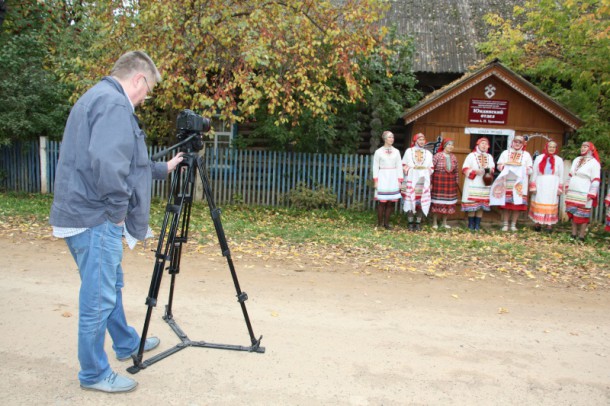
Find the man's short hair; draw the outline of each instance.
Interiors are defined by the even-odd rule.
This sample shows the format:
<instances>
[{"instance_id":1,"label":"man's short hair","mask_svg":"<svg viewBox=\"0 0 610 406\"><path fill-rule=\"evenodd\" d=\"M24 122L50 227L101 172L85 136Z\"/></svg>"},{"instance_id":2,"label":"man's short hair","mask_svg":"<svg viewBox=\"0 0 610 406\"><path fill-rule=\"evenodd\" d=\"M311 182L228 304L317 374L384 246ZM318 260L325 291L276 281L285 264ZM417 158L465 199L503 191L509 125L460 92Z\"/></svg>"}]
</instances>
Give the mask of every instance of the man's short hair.
<instances>
[{"instance_id":1,"label":"man's short hair","mask_svg":"<svg viewBox=\"0 0 610 406\"><path fill-rule=\"evenodd\" d=\"M161 76L157 68L151 58L143 51L131 51L122 55L115 63L110 73L111 75L123 80L128 78L139 72L144 72L152 75L156 83L161 82Z\"/></svg>"}]
</instances>

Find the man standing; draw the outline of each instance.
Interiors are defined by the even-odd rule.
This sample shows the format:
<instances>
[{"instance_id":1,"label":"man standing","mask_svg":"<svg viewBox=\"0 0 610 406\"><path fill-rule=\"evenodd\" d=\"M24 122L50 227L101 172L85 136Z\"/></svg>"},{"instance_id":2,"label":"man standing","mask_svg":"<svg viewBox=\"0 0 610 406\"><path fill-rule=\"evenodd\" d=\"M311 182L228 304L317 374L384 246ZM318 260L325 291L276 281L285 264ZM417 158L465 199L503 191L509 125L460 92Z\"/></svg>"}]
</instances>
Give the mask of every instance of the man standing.
<instances>
[{"instance_id":1,"label":"man standing","mask_svg":"<svg viewBox=\"0 0 610 406\"><path fill-rule=\"evenodd\" d=\"M78 375L82 388L107 392L127 392L135 389L138 383L131 378L119 375L110 368L104 345L105 334L107 329L113 341L113 348L119 360L125 360L138 350L140 338L135 329L127 324L122 303L123 271L121 265L123 252L122 237L126 237L132 247L136 240L144 240L149 230L148 226L152 178L162 179L182 161L181 153L167 163L154 163L148 157L144 134L134 113L134 108L143 102L162 77L151 59L145 52L133 51L120 56L110 74L86 92L73 106L64 131L60 157L56 174L54 200L51 208L50 219L54 236L64 238L79 270L81 282L79 294L78 355L81 369ZM159 345L159 338L151 337L146 340L145 350L150 350Z\"/></svg>"}]
</instances>

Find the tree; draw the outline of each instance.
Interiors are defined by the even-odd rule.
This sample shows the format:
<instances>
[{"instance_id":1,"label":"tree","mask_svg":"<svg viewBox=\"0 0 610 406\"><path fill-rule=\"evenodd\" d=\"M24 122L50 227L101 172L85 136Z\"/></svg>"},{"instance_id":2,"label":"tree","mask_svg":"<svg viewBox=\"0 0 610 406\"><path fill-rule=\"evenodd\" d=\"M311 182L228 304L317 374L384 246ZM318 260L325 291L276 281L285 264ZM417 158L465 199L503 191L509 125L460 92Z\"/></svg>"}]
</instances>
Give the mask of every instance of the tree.
<instances>
[{"instance_id":1,"label":"tree","mask_svg":"<svg viewBox=\"0 0 610 406\"><path fill-rule=\"evenodd\" d=\"M384 46L383 39L387 31L376 24L389 5L383 0L346 0L342 1L294 0L240 0L130 1L101 0L95 3L95 19L100 21L100 38L82 60L92 79L103 75L119 55L129 49L139 48L148 51L161 69L165 79L156 90L153 102L146 107L147 121L160 133L170 132L168 112L174 117L178 109L189 108L205 115L220 114L221 118L239 122L255 115L263 105L268 115L275 117L274 124L295 126L303 116L321 121L339 110L340 106L364 99L368 81L359 63L376 49L381 57L380 63L390 63L393 53ZM80 90L84 90L82 83L76 83Z\"/></svg>"},{"instance_id":2,"label":"tree","mask_svg":"<svg viewBox=\"0 0 610 406\"><path fill-rule=\"evenodd\" d=\"M322 117L314 115L307 111L303 112L299 117L296 124L290 123L277 124L278 116L269 114L265 104L261 105L255 116L256 126L254 133L255 139L264 138L271 141L271 148L283 150L287 149L304 152L353 153L358 150L362 131L370 130L372 150L376 148L375 140L380 140L381 133L395 124L404 113L405 108L415 104L421 96L415 88L416 80L412 72L412 57L413 47L410 38L399 38L394 29L390 29L382 44L376 47L371 54L359 58L358 65L366 84L363 99L355 103L333 103L330 112ZM337 88L341 88L340 80L333 79ZM240 141L247 145L248 139Z\"/></svg>"},{"instance_id":3,"label":"tree","mask_svg":"<svg viewBox=\"0 0 610 406\"><path fill-rule=\"evenodd\" d=\"M594 141L606 166L610 163L610 0L527 0L523 6L515 6L512 19L505 19L493 14L486 16L486 21L494 27L487 41L479 47L492 59L497 57L513 69L527 77L536 85L581 117L585 124L563 150L563 155L574 158L582 141Z\"/></svg>"},{"instance_id":4,"label":"tree","mask_svg":"<svg viewBox=\"0 0 610 406\"><path fill-rule=\"evenodd\" d=\"M0 144L7 144L14 140L26 140L43 135L58 139L61 137L70 106L69 98L74 88L61 80L70 70L72 75L78 75L73 66L69 66L65 56L78 54L78 46L84 46L82 40L89 35L82 32L82 7L79 2L67 0L53 0L41 1L29 0L21 2L17 2L7 9L7 14L0 35L0 66L2 70L0 77Z\"/></svg>"},{"instance_id":5,"label":"tree","mask_svg":"<svg viewBox=\"0 0 610 406\"><path fill-rule=\"evenodd\" d=\"M68 110L66 102L62 102L63 88L52 74L44 68L48 54L42 38L41 26L44 16L43 9L34 2L26 2L9 7L0 37L0 64L2 71L0 78L0 144L7 144L16 139L28 139L42 135L52 136L60 134Z\"/></svg>"},{"instance_id":6,"label":"tree","mask_svg":"<svg viewBox=\"0 0 610 406\"><path fill-rule=\"evenodd\" d=\"M6 11L6 5L4 0L0 0L0 28L1 28L5 19Z\"/></svg>"}]
</instances>

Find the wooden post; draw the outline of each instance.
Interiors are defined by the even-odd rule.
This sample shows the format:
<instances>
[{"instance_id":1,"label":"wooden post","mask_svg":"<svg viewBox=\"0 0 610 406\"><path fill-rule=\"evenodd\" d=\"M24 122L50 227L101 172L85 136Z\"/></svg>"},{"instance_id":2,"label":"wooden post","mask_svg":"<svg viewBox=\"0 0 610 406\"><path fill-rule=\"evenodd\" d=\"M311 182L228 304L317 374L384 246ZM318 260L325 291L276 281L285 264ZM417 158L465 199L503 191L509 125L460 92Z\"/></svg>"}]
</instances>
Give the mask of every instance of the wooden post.
<instances>
[{"instance_id":1,"label":"wooden post","mask_svg":"<svg viewBox=\"0 0 610 406\"><path fill-rule=\"evenodd\" d=\"M563 174L564 180L563 178L564 186L564 193L560 196L559 203L558 213L558 217L560 221L569 221L569 217L567 215L565 204L565 191L568 186L570 179L569 174L571 169L572 161L570 160L564 160L564 170Z\"/></svg>"},{"instance_id":2,"label":"wooden post","mask_svg":"<svg viewBox=\"0 0 610 406\"><path fill-rule=\"evenodd\" d=\"M48 170L47 157L48 141L48 137L44 136L40 136L39 150L40 170L40 193L44 194L48 194Z\"/></svg>"}]
</instances>

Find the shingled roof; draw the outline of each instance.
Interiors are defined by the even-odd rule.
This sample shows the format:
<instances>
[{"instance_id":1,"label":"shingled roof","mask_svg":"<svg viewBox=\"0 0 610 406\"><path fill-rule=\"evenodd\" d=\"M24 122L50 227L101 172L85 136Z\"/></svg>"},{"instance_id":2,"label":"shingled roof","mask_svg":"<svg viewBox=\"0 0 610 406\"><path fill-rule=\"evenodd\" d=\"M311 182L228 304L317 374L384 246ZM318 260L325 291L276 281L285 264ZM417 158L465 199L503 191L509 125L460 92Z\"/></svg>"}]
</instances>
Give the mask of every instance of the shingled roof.
<instances>
[{"instance_id":1,"label":"shingled roof","mask_svg":"<svg viewBox=\"0 0 610 406\"><path fill-rule=\"evenodd\" d=\"M476 49L477 44L486 40L489 27L483 22L483 15L494 12L506 18L510 18L514 5L523 4L525 0L394 0L383 24L389 26L395 24L399 33L410 35L414 38L415 49L413 70L417 72L446 73L464 73L483 58Z\"/></svg>"}]
</instances>

